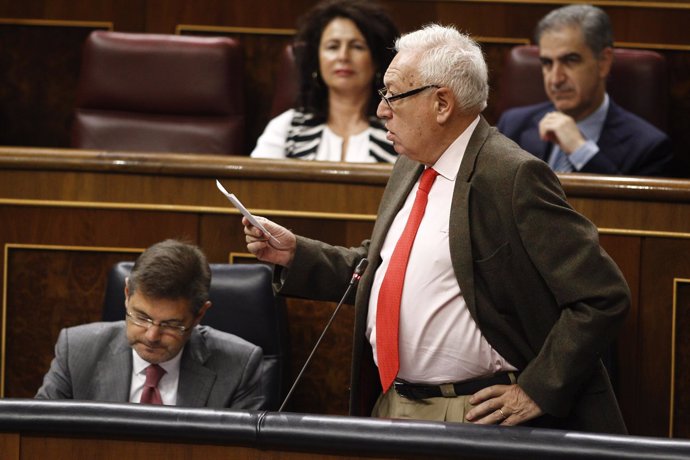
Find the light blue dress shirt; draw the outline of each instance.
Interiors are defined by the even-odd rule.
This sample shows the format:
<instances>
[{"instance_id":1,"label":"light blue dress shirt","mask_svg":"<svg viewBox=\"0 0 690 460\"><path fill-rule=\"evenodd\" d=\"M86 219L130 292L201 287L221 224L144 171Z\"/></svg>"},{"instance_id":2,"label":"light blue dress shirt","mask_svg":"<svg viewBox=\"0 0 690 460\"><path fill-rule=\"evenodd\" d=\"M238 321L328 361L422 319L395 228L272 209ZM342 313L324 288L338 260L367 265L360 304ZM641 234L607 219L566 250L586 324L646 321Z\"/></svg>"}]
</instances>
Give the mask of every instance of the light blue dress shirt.
<instances>
[{"instance_id":1,"label":"light blue dress shirt","mask_svg":"<svg viewBox=\"0 0 690 460\"><path fill-rule=\"evenodd\" d=\"M575 150L572 154L568 156L555 144L549 158L548 164L554 171L561 172L578 171L582 169L586 163L590 161L592 157L598 153L599 149L596 143L600 136L608 112L609 104L609 97L606 93L602 104L590 115L577 123L577 127L583 135L586 141L582 146Z\"/></svg>"}]
</instances>

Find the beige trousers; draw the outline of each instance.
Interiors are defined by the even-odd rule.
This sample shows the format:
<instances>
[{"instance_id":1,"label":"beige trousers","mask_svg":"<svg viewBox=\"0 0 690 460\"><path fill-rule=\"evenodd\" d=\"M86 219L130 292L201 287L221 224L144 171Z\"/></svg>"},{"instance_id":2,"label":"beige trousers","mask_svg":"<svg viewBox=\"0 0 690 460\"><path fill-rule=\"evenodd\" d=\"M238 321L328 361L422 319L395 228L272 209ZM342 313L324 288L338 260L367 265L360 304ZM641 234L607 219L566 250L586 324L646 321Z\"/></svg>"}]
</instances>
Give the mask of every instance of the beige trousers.
<instances>
[{"instance_id":1,"label":"beige trousers","mask_svg":"<svg viewBox=\"0 0 690 460\"><path fill-rule=\"evenodd\" d=\"M425 420L459 422L466 423L465 414L471 410L474 406L469 403L470 395L463 395L450 398L442 397L437 397L420 400L412 400L401 396L392 388L387 392L380 395L372 411L372 416L379 418L416 419Z\"/></svg>"}]
</instances>

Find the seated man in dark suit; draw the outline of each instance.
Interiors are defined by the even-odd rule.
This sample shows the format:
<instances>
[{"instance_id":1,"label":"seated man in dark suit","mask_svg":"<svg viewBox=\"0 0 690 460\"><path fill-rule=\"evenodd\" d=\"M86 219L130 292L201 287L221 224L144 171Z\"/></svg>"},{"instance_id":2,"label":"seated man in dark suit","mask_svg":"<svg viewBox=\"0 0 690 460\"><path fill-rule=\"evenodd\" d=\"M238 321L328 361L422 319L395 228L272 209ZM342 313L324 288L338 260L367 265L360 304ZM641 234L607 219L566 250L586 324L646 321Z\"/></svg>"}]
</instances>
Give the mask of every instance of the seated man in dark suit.
<instances>
[{"instance_id":1,"label":"seated man in dark suit","mask_svg":"<svg viewBox=\"0 0 690 460\"><path fill-rule=\"evenodd\" d=\"M603 10L589 5L570 5L553 11L543 18L536 28L535 39L539 46L545 90L550 102L508 110L501 116L497 127L501 132L515 141L524 149L547 162L556 172L585 172L590 173L655 176L665 174L672 155L669 138L654 126L617 105L606 93L606 81L613 60L613 39L609 18Z\"/></svg>"},{"instance_id":2,"label":"seated man in dark suit","mask_svg":"<svg viewBox=\"0 0 690 460\"><path fill-rule=\"evenodd\" d=\"M136 402L195 407L231 408L251 410L263 408L264 398L261 389L262 349L240 338L199 324L211 304L208 299L212 272L200 248L174 240L166 240L150 247L138 258L126 282L125 291L126 321L93 323L64 329L60 332L51 366L35 398L42 399L71 399L122 402Z\"/></svg>"}]
</instances>

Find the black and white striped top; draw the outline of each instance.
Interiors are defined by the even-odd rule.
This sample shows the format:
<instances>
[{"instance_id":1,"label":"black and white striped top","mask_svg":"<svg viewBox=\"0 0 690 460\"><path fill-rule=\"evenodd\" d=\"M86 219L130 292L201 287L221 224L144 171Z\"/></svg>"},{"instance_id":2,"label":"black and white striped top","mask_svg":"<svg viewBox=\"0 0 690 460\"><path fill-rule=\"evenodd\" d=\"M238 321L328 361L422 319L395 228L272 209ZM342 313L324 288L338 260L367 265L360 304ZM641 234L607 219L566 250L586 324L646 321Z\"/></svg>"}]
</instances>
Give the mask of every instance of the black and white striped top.
<instances>
[{"instance_id":1,"label":"black and white striped top","mask_svg":"<svg viewBox=\"0 0 690 460\"><path fill-rule=\"evenodd\" d=\"M343 139L332 132L326 124L315 120L313 115L291 109L270 121L251 155L255 158L290 158L306 160L341 161ZM394 163L398 156L392 145L386 138L386 131L382 122L373 116L369 121L369 128L363 132L349 137L345 161L352 162L372 162Z\"/></svg>"}]
</instances>

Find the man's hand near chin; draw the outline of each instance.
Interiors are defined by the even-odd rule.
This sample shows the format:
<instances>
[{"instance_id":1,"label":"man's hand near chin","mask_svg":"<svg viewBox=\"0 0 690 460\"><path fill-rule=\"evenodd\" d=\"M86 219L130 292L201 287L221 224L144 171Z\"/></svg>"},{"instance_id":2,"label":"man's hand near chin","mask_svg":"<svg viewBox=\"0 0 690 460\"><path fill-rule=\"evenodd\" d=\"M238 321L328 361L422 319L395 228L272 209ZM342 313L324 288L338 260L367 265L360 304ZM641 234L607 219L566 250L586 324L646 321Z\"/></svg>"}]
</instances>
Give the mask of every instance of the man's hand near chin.
<instances>
[{"instance_id":1,"label":"man's hand near chin","mask_svg":"<svg viewBox=\"0 0 690 460\"><path fill-rule=\"evenodd\" d=\"M548 112L539 123L539 130L540 138L547 142L551 142L558 145L562 151L569 155L585 144L586 141L573 118L561 112Z\"/></svg>"}]
</instances>

